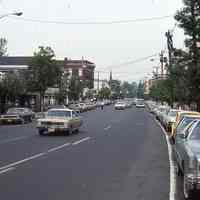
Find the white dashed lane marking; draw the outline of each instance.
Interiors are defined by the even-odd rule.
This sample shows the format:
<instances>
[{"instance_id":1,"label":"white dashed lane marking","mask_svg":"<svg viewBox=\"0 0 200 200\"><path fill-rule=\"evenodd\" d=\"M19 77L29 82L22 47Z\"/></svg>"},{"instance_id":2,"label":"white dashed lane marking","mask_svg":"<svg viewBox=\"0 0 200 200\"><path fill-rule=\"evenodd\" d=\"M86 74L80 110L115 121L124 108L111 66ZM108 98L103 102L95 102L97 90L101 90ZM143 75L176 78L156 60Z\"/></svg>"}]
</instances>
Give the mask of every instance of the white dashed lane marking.
<instances>
[{"instance_id":1,"label":"white dashed lane marking","mask_svg":"<svg viewBox=\"0 0 200 200\"><path fill-rule=\"evenodd\" d=\"M73 147L75 145L77 145L81 143L91 139L90 137L85 137L87 138L84 138L80 140L73 143L72 142Z\"/></svg>"},{"instance_id":2,"label":"white dashed lane marking","mask_svg":"<svg viewBox=\"0 0 200 200\"><path fill-rule=\"evenodd\" d=\"M105 126L104 130L107 131L112 128L111 127L110 125L106 127Z\"/></svg>"},{"instance_id":3,"label":"white dashed lane marking","mask_svg":"<svg viewBox=\"0 0 200 200\"><path fill-rule=\"evenodd\" d=\"M9 168L8 168L4 170L0 171L0 174L3 174L9 172L13 170L15 170L15 168L13 167Z\"/></svg>"}]
</instances>

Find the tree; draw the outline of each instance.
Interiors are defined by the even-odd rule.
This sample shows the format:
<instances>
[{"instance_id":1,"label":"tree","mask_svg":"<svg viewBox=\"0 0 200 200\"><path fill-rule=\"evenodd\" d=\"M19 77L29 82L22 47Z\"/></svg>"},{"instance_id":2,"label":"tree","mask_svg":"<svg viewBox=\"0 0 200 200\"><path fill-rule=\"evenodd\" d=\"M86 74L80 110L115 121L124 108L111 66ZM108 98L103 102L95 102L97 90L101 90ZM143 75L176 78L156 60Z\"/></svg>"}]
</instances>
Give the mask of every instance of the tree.
<instances>
[{"instance_id":1,"label":"tree","mask_svg":"<svg viewBox=\"0 0 200 200\"><path fill-rule=\"evenodd\" d=\"M84 87L79 77L80 76L73 75L72 76L69 83L69 96L70 100L79 100L82 95L83 89Z\"/></svg>"},{"instance_id":2,"label":"tree","mask_svg":"<svg viewBox=\"0 0 200 200\"><path fill-rule=\"evenodd\" d=\"M143 100L144 96L144 83L141 81L140 81L137 88L137 98L142 98Z\"/></svg>"},{"instance_id":3,"label":"tree","mask_svg":"<svg viewBox=\"0 0 200 200\"><path fill-rule=\"evenodd\" d=\"M176 13L175 19L179 22L178 23L179 27L183 28L186 36L185 42L187 49L188 47L189 52L186 58L187 58L187 76L188 86L190 90L190 95L195 102L196 102L198 111L200 111L200 45L200 1L198 0L184 0L183 3L184 3L184 7Z\"/></svg>"},{"instance_id":4,"label":"tree","mask_svg":"<svg viewBox=\"0 0 200 200\"><path fill-rule=\"evenodd\" d=\"M110 83L112 98L114 98L115 99L120 97L121 93L121 82L118 80L111 80Z\"/></svg>"},{"instance_id":5,"label":"tree","mask_svg":"<svg viewBox=\"0 0 200 200\"><path fill-rule=\"evenodd\" d=\"M111 94L111 90L107 87L102 88L99 92L98 97L101 99L110 99Z\"/></svg>"},{"instance_id":6,"label":"tree","mask_svg":"<svg viewBox=\"0 0 200 200\"><path fill-rule=\"evenodd\" d=\"M125 81L125 83L124 81L121 87L122 89L122 93L124 97L128 97L131 98L135 97L137 92L137 83L133 82L134 83L130 83Z\"/></svg>"},{"instance_id":7,"label":"tree","mask_svg":"<svg viewBox=\"0 0 200 200\"><path fill-rule=\"evenodd\" d=\"M7 73L3 79L0 83L0 96L1 102L0 104L1 112L5 112L6 108L8 104L14 106L17 102L20 106L24 106L27 99L26 98L27 96L26 83L23 77L23 74L21 73ZM25 101L22 101L23 100Z\"/></svg>"},{"instance_id":8,"label":"tree","mask_svg":"<svg viewBox=\"0 0 200 200\"><path fill-rule=\"evenodd\" d=\"M61 77L61 71L59 67L57 65L54 59L53 59L55 55L53 50L49 47L44 47L40 46L38 52L35 52L31 62L30 67L28 73L29 79L28 77L29 82L28 84L31 91L34 92L39 92L40 96L40 110L43 110L44 98L45 92L49 86L50 87L58 86L59 80Z\"/></svg>"},{"instance_id":9,"label":"tree","mask_svg":"<svg viewBox=\"0 0 200 200\"><path fill-rule=\"evenodd\" d=\"M0 57L3 56L5 56L7 51L7 40L4 38L0 38Z\"/></svg>"}]
</instances>

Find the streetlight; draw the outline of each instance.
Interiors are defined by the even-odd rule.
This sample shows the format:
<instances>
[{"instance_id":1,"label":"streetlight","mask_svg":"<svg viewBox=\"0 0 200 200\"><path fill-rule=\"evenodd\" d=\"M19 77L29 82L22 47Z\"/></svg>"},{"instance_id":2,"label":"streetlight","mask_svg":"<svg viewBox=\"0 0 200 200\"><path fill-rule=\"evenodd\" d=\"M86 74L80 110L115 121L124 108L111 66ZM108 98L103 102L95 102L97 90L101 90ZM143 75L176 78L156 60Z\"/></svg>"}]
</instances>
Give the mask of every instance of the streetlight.
<instances>
[{"instance_id":1,"label":"streetlight","mask_svg":"<svg viewBox=\"0 0 200 200\"><path fill-rule=\"evenodd\" d=\"M0 20L1 19L8 16L12 15L16 16L20 16L23 15L23 12L13 12L15 13L11 13L5 14L0 16Z\"/></svg>"}]
</instances>

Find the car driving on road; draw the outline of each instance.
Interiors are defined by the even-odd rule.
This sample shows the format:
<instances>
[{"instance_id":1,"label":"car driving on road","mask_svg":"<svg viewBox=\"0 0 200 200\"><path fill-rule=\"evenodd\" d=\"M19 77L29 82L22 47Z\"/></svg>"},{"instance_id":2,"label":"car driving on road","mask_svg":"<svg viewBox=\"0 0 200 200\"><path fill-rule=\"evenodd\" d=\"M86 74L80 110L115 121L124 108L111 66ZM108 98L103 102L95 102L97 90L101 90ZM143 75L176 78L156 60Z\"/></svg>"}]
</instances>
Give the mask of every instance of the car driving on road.
<instances>
[{"instance_id":1,"label":"car driving on road","mask_svg":"<svg viewBox=\"0 0 200 200\"><path fill-rule=\"evenodd\" d=\"M136 107L139 108L144 108L145 106L144 100L142 99L137 99L136 103Z\"/></svg>"},{"instance_id":2,"label":"car driving on road","mask_svg":"<svg viewBox=\"0 0 200 200\"><path fill-rule=\"evenodd\" d=\"M78 131L82 124L82 121L80 117L74 110L68 109L49 109L47 113L45 117L46 118L38 119L37 124L37 128L40 135L42 135L46 133L50 133L52 132L56 133L59 132L63 132L67 134L67 135L71 134L75 131Z\"/></svg>"},{"instance_id":3,"label":"car driving on road","mask_svg":"<svg viewBox=\"0 0 200 200\"><path fill-rule=\"evenodd\" d=\"M126 107L126 103L124 102L117 102L114 106L115 110L124 110Z\"/></svg>"}]
</instances>

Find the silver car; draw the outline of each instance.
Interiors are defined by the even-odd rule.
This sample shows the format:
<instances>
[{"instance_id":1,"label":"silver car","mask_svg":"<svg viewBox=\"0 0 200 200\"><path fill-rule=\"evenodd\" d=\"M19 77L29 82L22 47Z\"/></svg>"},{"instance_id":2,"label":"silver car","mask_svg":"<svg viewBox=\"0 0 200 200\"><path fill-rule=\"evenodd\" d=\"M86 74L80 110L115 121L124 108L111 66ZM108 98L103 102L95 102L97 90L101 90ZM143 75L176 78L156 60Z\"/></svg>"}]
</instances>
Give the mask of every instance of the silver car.
<instances>
[{"instance_id":1,"label":"silver car","mask_svg":"<svg viewBox=\"0 0 200 200\"><path fill-rule=\"evenodd\" d=\"M183 187L185 199L188 199L192 197L195 191L200 190L200 120L194 120L183 130L185 131L178 132L175 136L174 150L176 159L177 160L178 170L178 175L183 175Z\"/></svg>"}]
</instances>

